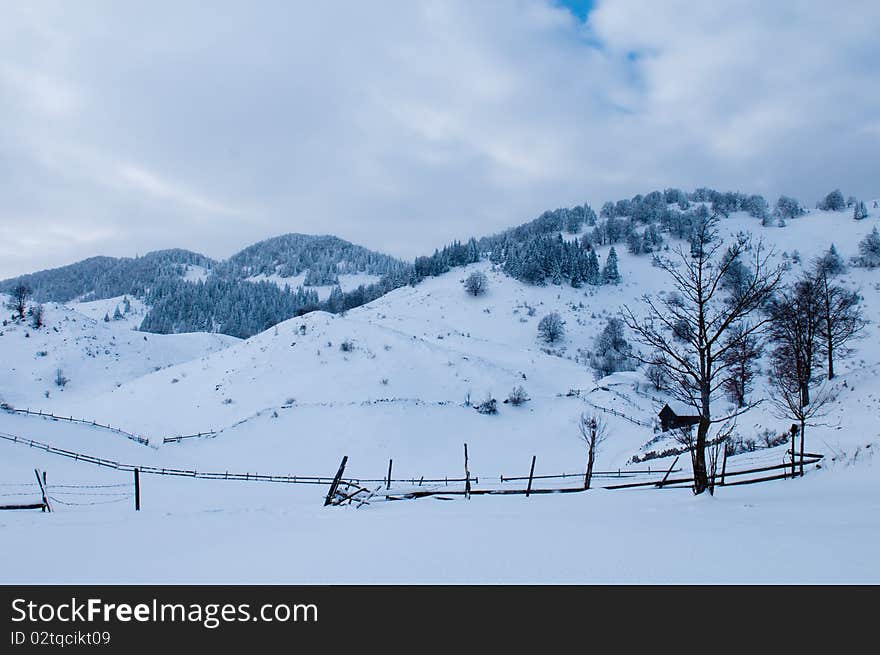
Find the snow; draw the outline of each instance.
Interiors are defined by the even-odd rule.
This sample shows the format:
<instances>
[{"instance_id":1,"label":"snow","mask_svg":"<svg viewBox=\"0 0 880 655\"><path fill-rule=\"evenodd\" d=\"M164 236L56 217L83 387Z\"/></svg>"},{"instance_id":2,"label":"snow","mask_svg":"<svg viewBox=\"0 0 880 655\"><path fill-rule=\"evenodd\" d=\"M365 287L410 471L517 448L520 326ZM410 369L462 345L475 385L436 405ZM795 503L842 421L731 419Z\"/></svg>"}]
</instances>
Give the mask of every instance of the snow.
<instances>
[{"instance_id":1,"label":"snow","mask_svg":"<svg viewBox=\"0 0 880 655\"><path fill-rule=\"evenodd\" d=\"M0 432L127 464L203 471L332 477L343 455L349 455L348 476L382 479L392 458L394 478L462 476L464 443L468 443L470 473L485 484L502 476L525 475L534 454L537 474L582 472L586 453L576 429L580 412L598 412L610 429L595 466L604 471L670 467L669 457L630 465L632 455L675 445L669 436L653 432L657 412L669 398L651 388L639 372L623 372L596 381L583 356L619 305L639 306L639 296L669 288L648 257L633 257L618 247L622 285L583 289L526 286L481 263L405 288L339 316L318 312L295 318L244 341L213 335L144 335L127 322L101 320L116 299L72 306L46 305L48 326L39 331L12 324L2 327L0 394L6 402L87 418L151 437L147 447L100 428L0 412ZM7 565L0 565L0 583L13 584L42 582L297 583L418 582L880 582L880 484L873 455L880 446L880 350L876 336L880 313L879 272L851 267L846 281L861 289L870 326L852 357L840 363L836 401L823 425L807 429L807 449L828 455L821 468L800 479L720 489L715 497L693 497L686 489L592 490L588 493L376 503L360 508L322 508L326 486L220 481L142 475L142 513L133 513L129 487L109 487L106 505L56 505L56 513L0 512ZM857 243L878 222L878 211L869 206L870 218L856 223L849 213L812 212L781 227L761 227L756 219L737 214L721 224L730 235L746 228L783 251L801 253L792 276L834 242L844 259L856 254ZM60 501L103 500L56 485L129 484L132 474L79 462L0 439L0 485L30 485L35 467L48 471L50 490ZM750 438L789 427L764 404L739 420L738 431ZM567 322L563 343L548 346L537 340L537 322L553 310ZM474 267L486 271L490 290L476 299L463 293L461 282ZM734 463L781 463L784 446L738 456ZM501 403L514 386L522 384L531 400L519 408ZM500 413L484 417L465 403L496 397ZM163 437L211 430L214 437L162 444ZM62 392L51 382L59 365L72 380ZM35 492L33 487L0 486L1 493Z\"/></svg>"},{"instance_id":2,"label":"snow","mask_svg":"<svg viewBox=\"0 0 880 655\"><path fill-rule=\"evenodd\" d=\"M183 279L189 282L202 282L206 281L209 274L210 274L210 270L202 266L196 265L187 265Z\"/></svg>"},{"instance_id":3,"label":"snow","mask_svg":"<svg viewBox=\"0 0 880 655\"><path fill-rule=\"evenodd\" d=\"M202 333L171 335L148 334L135 331L144 311L142 303L132 301L132 314L120 320L103 321L103 316L122 303L122 297L86 303L73 303L69 306L55 303L44 303L44 328L33 329L30 325L10 322L0 328L0 372L6 381L0 385L0 400L16 406L81 415L98 395L145 374L225 348L239 339L223 335ZM69 381L62 389L55 384L56 372L60 368ZM5 306L6 300L0 296L0 301Z\"/></svg>"},{"instance_id":4,"label":"snow","mask_svg":"<svg viewBox=\"0 0 880 655\"><path fill-rule=\"evenodd\" d=\"M307 273L303 272L296 276L284 277L277 274L262 274L249 277L245 281L254 282L271 282L283 290L287 285L292 291L304 284ZM362 273L338 275L339 285L343 292L349 292L361 285L367 286L380 280L380 276ZM319 300L323 301L327 299L336 285L307 286L308 289L313 290L318 294Z\"/></svg>"}]
</instances>

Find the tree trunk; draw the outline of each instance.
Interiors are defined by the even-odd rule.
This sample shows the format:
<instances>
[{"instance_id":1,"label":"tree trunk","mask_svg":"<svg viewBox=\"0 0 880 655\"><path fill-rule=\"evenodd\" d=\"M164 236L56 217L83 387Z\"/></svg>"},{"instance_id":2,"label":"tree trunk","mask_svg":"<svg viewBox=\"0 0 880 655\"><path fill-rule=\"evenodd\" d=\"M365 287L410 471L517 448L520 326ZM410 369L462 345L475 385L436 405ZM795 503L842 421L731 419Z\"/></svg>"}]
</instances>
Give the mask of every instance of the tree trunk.
<instances>
[{"instance_id":1,"label":"tree trunk","mask_svg":"<svg viewBox=\"0 0 880 655\"><path fill-rule=\"evenodd\" d=\"M587 466L585 477L584 486L584 490L588 490L590 489L592 473L593 469L594 461L594 447L591 443L589 450Z\"/></svg>"},{"instance_id":2,"label":"tree trunk","mask_svg":"<svg viewBox=\"0 0 880 655\"><path fill-rule=\"evenodd\" d=\"M807 381L801 385L800 395L801 405L802 408L807 406L810 404L810 400L809 381Z\"/></svg>"},{"instance_id":3,"label":"tree trunk","mask_svg":"<svg viewBox=\"0 0 880 655\"><path fill-rule=\"evenodd\" d=\"M692 457L694 478L694 494L702 494L709 486L707 471L705 453L706 443L710 424L709 419L704 416L702 416L698 425L696 441Z\"/></svg>"},{"instance_id":4,"label":"tree trunk","mask_svg":"<svg viewBox=\"0 0 880 655\"><path fill-rule=\"evenodd\" d=\"M805 427L805 421L801 419L800 424L800 456L799 475L802 477L804 474L803 462L804 458L804 449Z\"/></svg>"},{"instance_id":5,"label":"tree trunk","mask_svg":"<svg viewBox=\"0 0 880 655\"><path fill-rule=\"evenodd\" d=\"M833 350L830 339L829 340L827 351L828 367L828 380L835 378L834 372L833 359Z\"/></svg>"}]
</instances>

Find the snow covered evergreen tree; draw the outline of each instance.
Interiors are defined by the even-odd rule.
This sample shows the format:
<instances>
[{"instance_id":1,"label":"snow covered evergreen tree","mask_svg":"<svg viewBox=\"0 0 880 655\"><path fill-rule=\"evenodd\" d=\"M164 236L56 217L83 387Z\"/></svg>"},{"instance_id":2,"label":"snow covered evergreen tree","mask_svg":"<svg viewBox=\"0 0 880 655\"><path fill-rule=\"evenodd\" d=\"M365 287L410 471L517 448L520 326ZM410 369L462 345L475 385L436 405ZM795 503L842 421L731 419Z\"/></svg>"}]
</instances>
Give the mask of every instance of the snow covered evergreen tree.
<instances>
[{"instance_id":1,"label":"snow covered evergreen tree","mask_svg":"<svg viewBox=\"0 0 880 655\"><path fill-rule=\"evenodd\" d=\"M854 210L853 215L855 220L862 220L868 217L868 211L866 206L863 201L856 201L854 204Z\"/></svg>"},{"instance_id":2,"label":"snow covered evergreen tree","mask_svg":"<svg viewBox=\"0 0 880 655\"><path fill-rule=\"evenodd\" d=\"M880 266L880 234L875 226L871 231L859 244L859 256L856 261L861 266L869 268L874 268Z\"/></svg>"},{"instance_id":3,"label":"snow covered evergreen tree","mask_svg":"<svg viewBox=\"0 0 880 655\"><path fill-rule=\"evenodd\" d=\"M635 369L635 361L632 356L632 348L625 337L625 324L621 319L613 317L608 319L602 332L596 337L590 359L590 364L596 373L598 379L615 372Z\"/></svg>"},{"instance_id":4,"label":"snow covered evergreen tree","mask_svg":"<svg viewBox=\"0 0 880 655\"><path fill-rule=\"evenodd\" d=\"M842 192L838 189L835 190L826 195L824 199L817 204L817 209L828 211L842 211L847 207Z\"/></svg>"},{"instance_id":5,"label":"snow covered evergreen tree","mask_svg":"<svg viewBox=\"0 0 880 655\"><path fill-rule=\"evenodd\" d=\"M802 208L796 199L783 195L778 198L774 211L774 217L785 219L793 219L806 213L806 210Z\"/></svg>"},{"instance_id":6,"label":"snow covered evergreen tree","mask_svg":"<svg viewBox=\"0 0 880 655\"><path fill-rule=\"evenodd\" d=\"M618 258L613 245L609 252L602 270L602 279L604 284L617 284L622 280L618 268Z\"/></svg>"}]
</instances>

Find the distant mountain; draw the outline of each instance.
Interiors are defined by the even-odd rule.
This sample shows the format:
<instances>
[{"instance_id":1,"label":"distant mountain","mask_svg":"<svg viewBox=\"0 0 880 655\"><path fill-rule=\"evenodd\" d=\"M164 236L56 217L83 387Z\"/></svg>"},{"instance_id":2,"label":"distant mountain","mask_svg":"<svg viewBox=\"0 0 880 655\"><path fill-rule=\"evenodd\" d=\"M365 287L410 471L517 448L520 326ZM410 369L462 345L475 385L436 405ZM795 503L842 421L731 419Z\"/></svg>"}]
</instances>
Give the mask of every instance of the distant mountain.
<instances>
[{"instance_id":1,"label":"distant mountain","mask_svg":"<svg viewBox=\"0 0 880 655\"><path fill-rule=\"evenodd\" d=\"M34 300L41 302L51 301L66 302L76 299L87 301L129 295L140 297L160 280L181 278L186 274L188 266L198 266L211 270L217 263L201 254L181 249L171 249L151 252L136 258L93 257L73 264L0 281L0 292L8 292L21 281L32 288Z\"/></svg>"},{"instance_id":2,"label":"distant mountain","mask_svg":"<svg viewBox=\"0 0 880 655\"><path fill-rule=\"evenodd\" d=\"M334 236L320 236L291 233L262 241L248 247L228 259L218 267L216 273L226 278L246 279L261 275L266 276L276 275L282 278L296 277L303 272L307 273L304 286L320 286L338 284L338 275L361 273L379 276L405 268L404 262L390 256L372 251Z\"/></svg>"},{"instance_id":3,"label":"distant mountain","mask_svg":"<svg viewBox=\"0 0 880 655\"><path fill-rule=\"evenodd\" d=\"M797 200L782 195L772 207L763 196L701 188L691 192L668 188L604 204L598 214L587 204L547 211L531 221L493 235L454 242L407 263L329 235L288 234L261 241L220 262L183 250L161 251L133 259L93 258L73 265L0 282L0 292L7 291L20 279L33 287L36 301L109 298L127 294L141 298L151 308L141 325L142 330L161 333L208 331L246 338L291 317L317 309L339 313L368 303L394 290L487 258L511 277L532 284L564 284L576 287L618 283L627 271L618 271L618 248L632 255L652 255L665 247L668 238L685 239L711 215L727 217L741 212L758 221L761 227L781 226L808 213ZM376 277L357 286L340 284L340 276L358 274ZM600 262L596 246L611 246L606 258ZM848 209L839 190L827 195ZM324 287L321 297L315 287Z\"/></svg>"},{"instance_id":4,"label":"distant mountain","mask_svg":"<svg viewBox=\"0 0 880 655\"><path fill-rule=\"evenodd\" d=\"M408 279L410 265L390 256L369 250L333 236L288 234L262 241L246 248L225 261L216 261L197 253L179 249L158 251L134 258L93 257L71 265L21 276L0 282L0 292L8 292L21 281L33 290L33 299L38 302L92 301L126 295L143 299L150 308L141 325L142 330L163 334L200 331L217 332L239 337L251 336L295 315L321 307L318 294L309 287L339 285L339 275L365 274L381 278ZM326 306L341 309L365 303L362 288L357 289L344 301L341 289L336 288ZM290 286L281 283L290 278Z\"/></svg>"}]
</instances>

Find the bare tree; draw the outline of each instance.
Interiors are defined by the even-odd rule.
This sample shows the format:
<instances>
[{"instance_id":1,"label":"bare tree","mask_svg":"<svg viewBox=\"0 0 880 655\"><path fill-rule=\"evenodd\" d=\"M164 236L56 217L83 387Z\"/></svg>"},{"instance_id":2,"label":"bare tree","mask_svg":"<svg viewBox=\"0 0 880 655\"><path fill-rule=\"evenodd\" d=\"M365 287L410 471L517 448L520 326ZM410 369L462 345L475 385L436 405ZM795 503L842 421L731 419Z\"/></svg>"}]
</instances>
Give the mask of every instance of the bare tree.
<instances>
[{"instance_id":1,"label":"bare tree","mask_svg":"<svg viewBox=\"0 0 880 655\"><path fill-rule=\"evenodd\" d=\"M587 446L588 456L583 488L587 491L590 487L595 458L600 446L607 438L607 427L600 417L594 414L588 415L581 413L578 425L580 436Z\"/></svg>"},{"instance_id":2,"label":"bare tree","mask_svg":"<svg viewBox=\"0 0 880 655\"><path fill-rule=\"evenodd\" d=\"M710 495L714 495L716 476L719 456L727 447L736 424L734 417L724 423L718 431L715 437L707 442L702 452L708 451L707 480L707 489ZM691 457L692 470L696 471L698 465L697 454L697 438L692 426L677 427L673 432L673 439L678 443L686 448ZM698 481L695 474L694 481L694 490L697 494L696 487Z\"/></svg>"},{"instance_id":3,"label":"bare tree","mask_svg":"<svg viewBox=\"0 0 880 655\"><path fill-rule=\"evenodd\" d=\"M835 378L834 367L835 357L845 357L851 353L848 343L859 337L867 323L863 318L860 306L861 296L856 292L833 282L833 270L819 262L816 267L816 292L818 296L818 310L821 322L822 343L821 350L827 360L827 374L829 380Z\"/></svg>"},{"instance_id":4,"label":"bare tree","mask_svg":"<svg viewBox=\"0 0 880 655\"><path fill-rule=\"evenodd\" d=\"M803 400L803 393L802 382L799 378L797 370L790 360L775 359L771 368L770 381L775 393L770 398L777 417L796 421L798 425L800 438L799 454L800 460L800 475L803 476L803 464L805 433L806 427L819 425L816 420L826 415L828 404L835 398L827 387L821 387L813 396L810 402L805 404ZM792 438L792 449L793 475L794 471L795 448L793 433Z\"/></svg>"},{"instance_id":5,"label":"bare tree","mask_svg":"<svg viewBox=\"0 0 880 655\"><path fill-rule=\"evenodd\" d=\"M800 403L803 408L810 404L810 390L815 370L819 367L821 315L818 288L815 278L809 275L804 275L798 281L782 290L769 304L768 311L771 318L768 329L769 336L775 345L771 358L773 363L772 375L776 376L784 371L786 380L798 384L800 391Z\"/></svg>"},{"instance_id":6,"label":"bare tree","mask_svg":"<svg viewBox=\"0 0 880 655\"><path fill-rule=\"evenodd\" d=\"M31 324L34 329L38 329L44 326L44 309L42 304L34 304L28 311L31 318Z\"/></svg>"},{"instance_id":7,"label":"bare tree","mask_svg":"<svg viewBox=\"0 0 880 655\"><path fill-rule=\"evenodd\" d=\"M25 316L25 312L27 308L27 300L33 293L30 286L23 282L20 282L15 285L11 291L12 301L10 307L17 313L19 318L23 320Z\"/></svg>"},{"instance_id":8,"label":"bare tree","mask_svg":"<svg viewBox=\"0 0 880 655\"><path fill-rule=\"evenodd\" d=\"M740 409L747 405L746 399L752 388L754 380L759 372L754 363L761 357L763 349L758 338L755 334L749 334L742 338L741 332L748 329L745 325L737 325L731 329L729 338L734 345L724 354L725 363L729 368L728 376L723 387L729 398Z\"/></svg>"},{"instance_id":9,"label":"bare tree","mask_svg":"<svg viewBox=\"0 0 880 655\"><path fill-rule=\"evenodd\" d=\"M467 293L476 297L485 293L488 287L488 280L486 275L481 271L473 271L464 281L463 285Z\"/></svg>"},{"instance_id":10,"label":"bare tree","mask_svg":"<svg viewBox=\"0 0 880 655\"><path fill-rule=\"evenodd\" d=\"M728 248L717 232L718 216L713 216L695 225L688 251L678 245L672 249L673 259L658 256L654 263L672 279L676 292L655 298L645 294L643 301L647 311L645 318L638 318L629 307L623 307L622 316L638 341L655 352L643 359L639 354L634 355L645 364L661 363L671 382L670 393L679 400L695 408L700 417L694 441L693 454L695 493L703 493L709 486L705 455L709 430L713 424L726 422L757 404L753 402L723 416L713 416L712 401L729 376L730 361L725 354L765 327L769 317L760 313L754 320L746 320L762 308L778 286L783 272L782 266L774 262L773 252L766 249L761 241L753 244L749 235L739 234ZM737 262L745 265L746 274L736 286L722 284L728 272Z\"/></svg>"},{"instance_id":11,"label":"bare tree","mask_svg":"<svg viewBox=\"0 0 880 655\"><path fill-rule=\"evenodd\" d=\"M668 381L665 367L662 362L662 356L658 355L647 367L645 373L654 390L658 391L662 391L668 388Z\"/></svg>"},{"instance_id":12,"label":"bare tree","mask_svg":"<svg viewBox=\"0 0 880 655\"><path fill-rule=\"evenodd\" d=\"M565 332L564 328L565 322L556 311L546 315L539 321L538 328L538 333L541 338L548 343L553 343L563 338Z\"/></svg>"}]
</instances>

